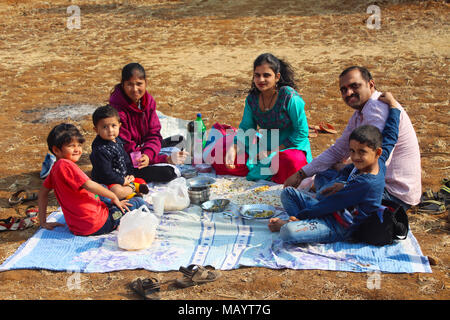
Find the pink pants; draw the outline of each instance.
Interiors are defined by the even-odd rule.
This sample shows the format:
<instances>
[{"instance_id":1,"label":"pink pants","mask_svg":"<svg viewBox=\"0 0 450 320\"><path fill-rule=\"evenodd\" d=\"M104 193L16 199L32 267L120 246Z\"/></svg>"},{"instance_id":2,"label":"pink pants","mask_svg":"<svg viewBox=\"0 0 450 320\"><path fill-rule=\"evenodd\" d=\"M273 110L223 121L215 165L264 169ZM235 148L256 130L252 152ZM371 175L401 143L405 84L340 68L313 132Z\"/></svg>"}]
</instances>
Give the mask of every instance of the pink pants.
<instances>
[{"instance_id":1,"label":"pink pants","mask_svg":"<svg viewBox=\"0 0 450 320\"><path fill-rule=\"evenodd\" d=\"M277 153L272 159L272 164L277 160L279 164L278 171L271 179L272 181L280 184L284 184L285 180L306 165L307 163L305 152L300 150L294 149L290 149Z\"/></svg>"}]
</instances>

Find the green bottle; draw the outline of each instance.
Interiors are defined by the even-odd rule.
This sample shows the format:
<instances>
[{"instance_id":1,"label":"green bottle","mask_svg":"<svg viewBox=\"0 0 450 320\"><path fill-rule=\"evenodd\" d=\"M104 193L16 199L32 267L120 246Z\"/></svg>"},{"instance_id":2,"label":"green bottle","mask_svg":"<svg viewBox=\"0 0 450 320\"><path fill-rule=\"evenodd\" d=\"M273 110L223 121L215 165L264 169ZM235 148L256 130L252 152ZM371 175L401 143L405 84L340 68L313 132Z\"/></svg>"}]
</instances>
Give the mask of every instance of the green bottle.
<instances>
[{"instance_id":1,"label":"green bottle","mask_svg":"<svg viewBox=\"0 0 450 320\"><path fill-rule=\"evenodd\" d=\"M206 144L205 134L206 132L206 127L202 119L202 117L201 113L197 113L197 118L196 118L194 126L195 130L198 130L198 135L199 139L201 136L202 140L202 148L204 148Z\"/></svg>"}]
</instances>

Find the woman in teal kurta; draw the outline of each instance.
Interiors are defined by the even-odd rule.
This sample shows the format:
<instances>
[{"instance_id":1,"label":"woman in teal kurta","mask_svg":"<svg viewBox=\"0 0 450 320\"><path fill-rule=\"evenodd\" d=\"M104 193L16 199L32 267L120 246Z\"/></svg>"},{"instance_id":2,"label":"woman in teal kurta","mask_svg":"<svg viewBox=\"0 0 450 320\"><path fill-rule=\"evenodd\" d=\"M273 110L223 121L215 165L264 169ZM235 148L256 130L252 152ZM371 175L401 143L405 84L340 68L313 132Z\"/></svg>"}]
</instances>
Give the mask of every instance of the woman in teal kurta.
<instances>
[{"instance_id":1,"label":"woman in teal kurta","mask_svg":"<svg viewBox=\"0 0 450 320\"><path fill-rule=\"evenodd\" d=\"M245 101L245 107L238 134L235 139L235 145L227 149L226 160L226 165L233 169L236 159L236 154L244 150L249 155L246 164L249 171L247 175L247 180L254 180L263 179L283 183L286 178L312 160L310 144L308 137L308 126L304 108L305 104L303 100L296 90L292 68L285 62L268 53L259 56L254 63L254 73L252 87Z\"/></svg>"}]
</instances>

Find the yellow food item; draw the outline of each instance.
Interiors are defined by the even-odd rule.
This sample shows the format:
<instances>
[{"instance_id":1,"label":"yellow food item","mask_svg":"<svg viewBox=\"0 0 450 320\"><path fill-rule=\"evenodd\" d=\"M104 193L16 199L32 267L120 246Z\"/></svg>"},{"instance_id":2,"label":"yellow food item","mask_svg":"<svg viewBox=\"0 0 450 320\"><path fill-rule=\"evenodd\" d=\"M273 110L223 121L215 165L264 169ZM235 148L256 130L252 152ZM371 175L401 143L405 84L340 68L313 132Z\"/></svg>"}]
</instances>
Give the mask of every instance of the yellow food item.
<instances>
[{"instance_id":1,"label":"yellow food item","mask_svg":"<svg viewBox=\"0 0 450 320\"><path fill-rule=\"evenodd\" d=\"M270 205L277 207L281 207L280 194L283 188L283 185L270 186L268 185L255 187L255 181L249 181L244 177L239 177L237 178L217 178L214 184L210 186L212 187L211 193L218 198L225 198L238 205L245 205L251 203L256 203Z\"/></svg>"},{"instance_id":2,"label":"yellow food item","mask_svg":"<svg viewBox=\"0 0 450 320\"><path fill-rule=\"evenodd\" d=\"M254 192L255 191L256 192L260 192L267 191L269 188L269 186L260 186L262 187L255 188Z\"/></svg>"}]
</instances>

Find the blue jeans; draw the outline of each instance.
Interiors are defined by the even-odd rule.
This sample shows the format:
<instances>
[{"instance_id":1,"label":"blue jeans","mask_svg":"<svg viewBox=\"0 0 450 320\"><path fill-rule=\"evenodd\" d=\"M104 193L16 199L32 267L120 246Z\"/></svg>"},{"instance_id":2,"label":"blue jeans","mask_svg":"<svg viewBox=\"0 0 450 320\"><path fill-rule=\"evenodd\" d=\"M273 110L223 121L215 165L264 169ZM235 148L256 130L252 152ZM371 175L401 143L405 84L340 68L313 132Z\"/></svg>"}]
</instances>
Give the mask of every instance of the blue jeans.
<instances>
[{"instance_id":1,"label":"blue jeans","mask_svg":"<svg viewBox=\"0 0 450 320\"><path fill-rule=\"evenodd\" d=\"M286 187L281 194L281 201L284 208L289 216L295 216L301 220L289 222L283 225L280 230L280 236L283 241L287 243L326 243L349 240L351 234L348 229L339 224L335 218L330 214L320 218L306 219L299 216L299 211L312 206L320 201L306 194L301 191L291 187Z\"/></svg>"},{"instance_id":2,"label":"blue jeans","mask_svg":"<svg viewBox=\"0 0 450 320\"><path fill-rule=\"evenodd\" d=\"M384 191L382 199L385 200L391 201L401 206L405 209L405 212L412 206L408 204L399 199L392 195L385 189L384 190Z\"/></svg>"},{"instance_id":3,"label":"blue jeans","mask_svg":"<svg viewBox=\"0 0 450 320\"><path fill-rule=\"evenodd\" d=\"M316 200L320 200L324 197L321 195L321 191L326 188L332 186L336 181L337 175L338 177L339 172L333 169L328 169L328 170L321 172L317 173L315 176L314 181L314 185L316 192Z\"/></svg>"},{"instance_id":4,"label":"blue jeans","mask_svg":"<svg viewBox=\"0 0 450 320\"><path fill-rule=\"evenodd\" d=\"M109 233L113 231L118 227L120 223L120 219L121 219L123 215L119 208L111 203L110 199L105 199L103 196L99 198L108 206L109 212L107 219L104 225L97 231L90 235L100 235ZM128 207L130 211L139 208L143 205L148 205L142 198L138 197L134 197L130 199L129 198L128 203L132 205ZM125 209L125 213L127 212Z\"/></svg>"}]
</instances>

